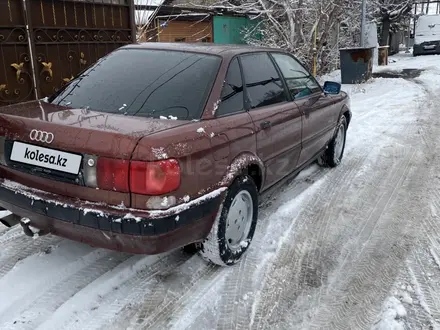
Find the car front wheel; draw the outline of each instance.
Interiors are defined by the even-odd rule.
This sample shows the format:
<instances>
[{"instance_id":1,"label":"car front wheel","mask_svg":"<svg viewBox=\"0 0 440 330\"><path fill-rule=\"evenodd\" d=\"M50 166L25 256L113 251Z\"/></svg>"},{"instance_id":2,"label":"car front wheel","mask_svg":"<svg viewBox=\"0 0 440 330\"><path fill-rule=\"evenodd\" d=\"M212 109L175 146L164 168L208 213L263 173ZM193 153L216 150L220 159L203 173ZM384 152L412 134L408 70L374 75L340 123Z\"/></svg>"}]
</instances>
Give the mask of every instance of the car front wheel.
<instances>
[{"instance_id":1,"label":"car front wheel","mask_svg":"<svg viewBox=\"0 0 440 330\"><path fill-rule=\"evenodd\" d=\"M345 116L342 116L337 127L336 134L330 142L324 154L320 157L318 161L320 165L325 166L334 167L338 166L341 162L344 153L346 140L347 122Z\"/></svg>"},{"instance_id":2,"label":"car front wheel","mask_svg":"<svg viewBox=\"0 0 440 330\"><path fill-rule=\"evenodd\" d=\"M258 217L258 193L257 188L252 178L247 175L243 175L235 180L229 188L212 228L208 236L201 244L199 252L203 258L215 264L222 266L229 266L237 263L248 249L254 234Z\"/></svg>"}]
</instances>

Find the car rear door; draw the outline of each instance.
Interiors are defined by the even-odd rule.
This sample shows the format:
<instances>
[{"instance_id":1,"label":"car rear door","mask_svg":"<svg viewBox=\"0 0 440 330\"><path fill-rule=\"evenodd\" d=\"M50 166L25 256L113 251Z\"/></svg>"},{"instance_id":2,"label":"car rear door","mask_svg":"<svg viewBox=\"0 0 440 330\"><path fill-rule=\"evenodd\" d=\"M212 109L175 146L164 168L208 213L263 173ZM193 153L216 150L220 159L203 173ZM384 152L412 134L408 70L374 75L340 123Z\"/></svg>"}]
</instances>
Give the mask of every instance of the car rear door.
<instances>
[{"instance_id":1,"label":"car rear door","mask_svg":"<svg viewBox=\"0 0 440 330\"><path fill-rule=\"evenodd\" d=\"M336 124L338 111L332 108L337 107L336 98L326 97L321 87L315 79L293 56L283 53L272 53L275 62L284 76L287 85L291 96L298 106L302 116L302 148L298 163L301 166L319 153L325 146L332 137Z\"/></svg>"},{"instance_id":2,"label":"car rear door","mask_svg":"<svg viewBox=\"0 0 440 330\"><path fill-rule=\"evenodd\" d=\"M268 52L241 55L240 58L245 84L247 108L255 126L257 143L257 154L264 163L266 168L265 188L271 186L290 173L296 168L301 148L301 115L297 105L290 101L285 85Z\"/></svg>"}]
</instances>

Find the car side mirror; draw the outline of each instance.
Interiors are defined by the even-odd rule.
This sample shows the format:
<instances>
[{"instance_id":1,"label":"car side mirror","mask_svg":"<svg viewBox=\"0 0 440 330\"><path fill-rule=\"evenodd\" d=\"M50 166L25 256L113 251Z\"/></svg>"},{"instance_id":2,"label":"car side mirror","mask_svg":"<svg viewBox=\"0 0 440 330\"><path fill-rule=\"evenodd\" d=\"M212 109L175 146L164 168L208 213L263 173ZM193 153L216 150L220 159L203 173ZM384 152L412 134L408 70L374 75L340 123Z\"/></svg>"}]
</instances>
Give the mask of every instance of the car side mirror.
<instances>
[{"instance_id":1,"label":"car side mirror","mask_svg":"<svg viewBox=\"0 0 440 330\"><path fill-rule=\"evenodd\" d=\"M338 94L341 92L341 84L336 82L330 81L326 81L323 88L325 94L337 95Z\"/></svg>"}]
</instances>

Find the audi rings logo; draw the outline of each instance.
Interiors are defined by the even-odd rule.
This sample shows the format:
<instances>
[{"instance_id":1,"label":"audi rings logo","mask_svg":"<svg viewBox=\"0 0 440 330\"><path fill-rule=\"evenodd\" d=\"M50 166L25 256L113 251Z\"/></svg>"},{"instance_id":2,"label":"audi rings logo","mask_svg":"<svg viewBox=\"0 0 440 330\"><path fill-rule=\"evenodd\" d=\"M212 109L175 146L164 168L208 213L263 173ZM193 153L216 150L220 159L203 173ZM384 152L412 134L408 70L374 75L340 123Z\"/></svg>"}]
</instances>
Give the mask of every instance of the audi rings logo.
<instances>
[{"instance_id":1,"label":"audi rings logo","mask_svg":"<svg viewBox=\"0 0 440 330\"><path fill-rule=\"evenodd\" d=\"M53 142L54 138L54 134L49 132L33 129L30 133L30 139L33 141L35 141L47 143L49 144Z\"/></svg>"}]
</instances>

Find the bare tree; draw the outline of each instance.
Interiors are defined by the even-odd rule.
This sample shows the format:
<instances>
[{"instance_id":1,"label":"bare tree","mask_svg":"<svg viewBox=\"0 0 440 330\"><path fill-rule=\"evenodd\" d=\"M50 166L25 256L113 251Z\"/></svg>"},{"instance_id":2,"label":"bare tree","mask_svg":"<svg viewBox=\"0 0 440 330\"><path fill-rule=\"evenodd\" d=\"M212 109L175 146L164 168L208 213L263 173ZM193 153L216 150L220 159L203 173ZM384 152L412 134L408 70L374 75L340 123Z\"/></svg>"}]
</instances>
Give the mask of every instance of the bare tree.
<instances>
[{"instance_id":1,"label":"bare tree","mask_svg":"<svg viewBox=\"0 0 440 330\"><path fill-rule=\"evenodd\" d=\"M359 21L360 0L245 0L241 1L226 0L218 2L218 5L228 5L232 10L244 13L255 13L254 18L258 23L245 31L245 37L249 44L284 48L295 54L310 68L315 53L318 58L318 72L322 73L336 68L338 64L339 46L352 46L353 35L351 35L353 31L359 31L359 23L353 19L355 18ZM339 34L341 22L345 25L343 37ZM315 31L316 33L316 47L315 44Z\"/></svg>"},{"instance_id":2,"label":"bare tree","mask_svg":"<svg viewBox=\"0 0 440 330\"><path fill-rule=\"evenodd\" d=\"M372 10L371 14L372 18L374 18L378 21L381 31L380 35L379 42L381 46L385 46L389 44L389 39L390 31L394 29L398 29L401 22L407 20L411 15L412 9L414 5L415 0L374 0L371 5Z\"/></svg>"},{"instance_id":3,"label":"bare tree","mask_svg":"<svg viewBox=\"0 0 440 330\"><path fill-rule=\"evenodd\" d=\"M150 24L150 20L153 14L154 14L154 10L148 9L136 9L135 12L135 19L137 30L137 41L145 41L147 29ZM146 6L157 6L158 9L164 2L164 0L135 0L135 5Z\"/></svg>"}]
</instances>

